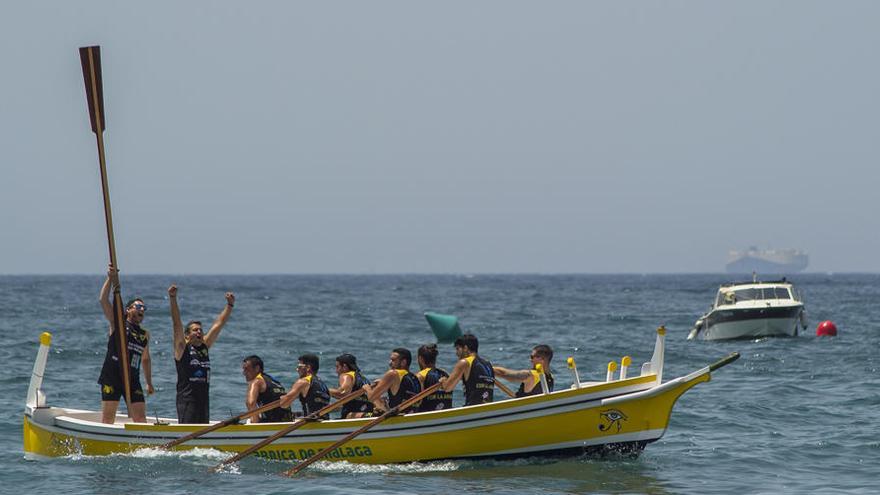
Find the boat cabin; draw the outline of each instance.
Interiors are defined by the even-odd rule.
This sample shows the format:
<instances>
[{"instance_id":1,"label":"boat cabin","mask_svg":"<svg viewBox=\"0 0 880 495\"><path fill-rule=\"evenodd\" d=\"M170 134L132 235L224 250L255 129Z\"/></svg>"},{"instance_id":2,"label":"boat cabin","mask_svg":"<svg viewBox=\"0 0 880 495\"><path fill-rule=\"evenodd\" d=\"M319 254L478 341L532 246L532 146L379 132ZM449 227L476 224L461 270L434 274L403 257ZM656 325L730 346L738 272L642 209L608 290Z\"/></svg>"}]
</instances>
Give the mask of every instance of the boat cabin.
<instances>
[{"instance_id":1,"label":"boat cabin","mask_svg":"<svg viewBox=\"0 0 880 495\"><path fill-rule=\"evenodd\" d=\"M755 283L732 284L720 287L715 302L714 307L729 306L742 302L773 301L799 301L799 296L794 289L791 283L785 282L759 282Z\"/></svg>"}]
</instances>

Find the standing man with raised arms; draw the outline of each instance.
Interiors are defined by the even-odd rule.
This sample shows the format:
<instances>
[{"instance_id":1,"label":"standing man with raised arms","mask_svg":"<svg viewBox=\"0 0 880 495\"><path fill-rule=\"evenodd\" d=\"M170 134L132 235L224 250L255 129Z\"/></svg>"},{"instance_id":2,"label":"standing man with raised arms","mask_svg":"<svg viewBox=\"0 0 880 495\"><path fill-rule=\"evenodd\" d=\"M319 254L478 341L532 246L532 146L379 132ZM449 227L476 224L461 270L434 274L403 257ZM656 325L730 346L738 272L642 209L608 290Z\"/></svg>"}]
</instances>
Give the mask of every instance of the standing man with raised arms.
<instances>
[{"instance_id":1,"label":"standing man with raised arms","mask_svg":"<svg viewBox=\"0 0 880 495\"><path fill-rule=\"evenodd\" d=\"M210 362L208 350L218 338L234 307L235 297L232 292L225 292L226 305L211 326L207 334L203 334L202 323L196 320L189 321L184 328L182 324L177 299L178 287L172 284L168 290L173 328L173 346L177 377L177 386L176 405L179 423L194 424L205 424L209 422L209 400Z\"/></svg>"},{"instance_id":2,"label":"standing man with raised arms","mask_svg":"<svg viewBox=\"0 0 880 495\"><path fill-rule=\"evenodd\" d=\"M141 298L133 298L125 306L125 318L124 325L127 339L131 401L128 405L128 413L134 422L146 422L145 396L140 381L140 370L143 366L148 395L154 392L151 373L151 361L149 351L149 332L140 326L147 308ZM120 399L124 394L124 385L121 375L119 356L119 341L113 329L113 304L111 300L111 287L119 285L118 273L111 265L108 271L108 275L100 291L99 299L104 314L110 325L108 337L107 349L98 382L101 386L102 402L102 423L114 424Z\"/></svg>"}]
</instances>

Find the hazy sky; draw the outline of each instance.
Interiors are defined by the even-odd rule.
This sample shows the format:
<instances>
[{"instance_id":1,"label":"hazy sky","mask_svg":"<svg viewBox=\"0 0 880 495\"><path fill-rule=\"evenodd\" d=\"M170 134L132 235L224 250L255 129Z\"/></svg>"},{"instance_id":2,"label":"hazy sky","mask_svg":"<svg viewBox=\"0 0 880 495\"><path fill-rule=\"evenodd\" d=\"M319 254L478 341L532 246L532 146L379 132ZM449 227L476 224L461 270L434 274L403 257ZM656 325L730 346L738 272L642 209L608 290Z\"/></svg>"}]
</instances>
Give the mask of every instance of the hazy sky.
<instances>
[{"instance_id":1,"label":"hazy sky","mask_svg":"<svg viewBox=\"0 0 880 495\"><path fill-rule=\"evenodd\" d=\"M105 137L120 267L127 273L644 272L722 272L728 249L750 246L802 248L811 253L810 271L880 271L880 220L876 203L880 161L880 2L524 1L448 2L67 2L6 2L0 13L0 167L0 273L99 273L108 261L94 134L90 130L77 47L101 44L107 126Z\"/></svg>"}]
</instances>

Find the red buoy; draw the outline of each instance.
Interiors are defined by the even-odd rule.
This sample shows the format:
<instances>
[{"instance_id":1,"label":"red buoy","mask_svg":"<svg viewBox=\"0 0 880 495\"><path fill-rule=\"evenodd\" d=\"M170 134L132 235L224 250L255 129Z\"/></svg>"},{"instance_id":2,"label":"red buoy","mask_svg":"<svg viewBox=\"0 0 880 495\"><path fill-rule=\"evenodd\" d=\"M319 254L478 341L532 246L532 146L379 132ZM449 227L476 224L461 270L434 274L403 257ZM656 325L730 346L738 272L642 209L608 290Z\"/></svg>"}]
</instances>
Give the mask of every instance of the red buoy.
<instances>
[{"instance_id":1,"label":"red buoy","mask_svg":"<svg viewBox=\"0 0 880 495\"><path fill-rule=\"evenodd\" d=\"M822 322L817 326L816 331L816 336L837 336L837 327L831 320L827 320Z\"/></svg>"}]
</instances>

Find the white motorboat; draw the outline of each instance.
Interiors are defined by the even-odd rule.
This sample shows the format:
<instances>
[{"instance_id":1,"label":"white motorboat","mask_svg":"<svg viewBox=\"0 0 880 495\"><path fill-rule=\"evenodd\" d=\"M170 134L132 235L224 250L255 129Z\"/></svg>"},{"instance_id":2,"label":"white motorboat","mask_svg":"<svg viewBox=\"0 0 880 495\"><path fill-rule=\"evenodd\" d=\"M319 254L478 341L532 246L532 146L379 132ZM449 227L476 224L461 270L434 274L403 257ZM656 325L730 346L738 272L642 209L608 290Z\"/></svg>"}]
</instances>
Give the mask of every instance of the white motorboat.
<instances>
[{"instance_id":1,"label":"white motorboat","mask_svg":"<svg viewBox=\"0 0 880 495\"><path fill-rule=\"evenodd\" d=\"M797 336L799 326L806 330L806 319L804 305L793 284L784 279L771 282L760 282L755 279L751 282L726 284L720 287L711 310L696 321L694 327L688 335L688 340L698 339L713 340L754 338L772 336Z\"/></svg>"}]
</instances>

